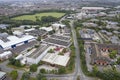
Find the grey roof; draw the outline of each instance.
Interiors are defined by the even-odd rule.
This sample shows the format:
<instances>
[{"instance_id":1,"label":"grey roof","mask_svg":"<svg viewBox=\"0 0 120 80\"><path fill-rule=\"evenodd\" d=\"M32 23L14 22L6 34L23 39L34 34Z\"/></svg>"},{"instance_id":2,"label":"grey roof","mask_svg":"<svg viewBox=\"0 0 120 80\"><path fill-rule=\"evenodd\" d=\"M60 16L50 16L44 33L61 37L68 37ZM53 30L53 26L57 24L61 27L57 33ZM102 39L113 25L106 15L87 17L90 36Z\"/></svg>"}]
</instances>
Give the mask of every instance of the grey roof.
<instances>
[{"instance_id":1,"label":"grey roof","mask_svg":"<svg viewBox=\"0 0 120 80\"><path fill-rule=\"evenodd\" d=\"M3 29L5 29L10 26L6 24L0 24L0 28Z\"/></svg>"},{"instance_id":2,"label":"grey roof","mask_svg":"<svg viewBox=\"0 0 120 80\"><path fill-rule=\"evenodd\" d=\"M47 32L44 30L39 30L35 29L37 30L33 30L29 32L29 34L34 35L41 36L45 34Z\"/></svg>"}]
</instances>

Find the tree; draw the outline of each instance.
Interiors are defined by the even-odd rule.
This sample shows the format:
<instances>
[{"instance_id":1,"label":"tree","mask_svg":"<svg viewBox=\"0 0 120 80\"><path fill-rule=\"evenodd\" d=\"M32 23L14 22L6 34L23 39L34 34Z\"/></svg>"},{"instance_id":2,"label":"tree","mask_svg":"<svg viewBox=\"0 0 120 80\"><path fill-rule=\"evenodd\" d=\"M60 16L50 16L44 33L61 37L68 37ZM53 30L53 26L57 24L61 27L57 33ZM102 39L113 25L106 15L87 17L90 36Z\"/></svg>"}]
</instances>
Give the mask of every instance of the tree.
<instances>
[{"instance_id":1,"label":"tree","mask_svg":"<svg viewBox=\"0 0 120 80\"><path fill-rule=\"evenodd\" d=\"M17 60L13 58L12 58L10 59L9 60L9 64L19 67L21 67L21 65L20 60Z\"/></svg>"},{"instance_id":2,"label":"tree","mask_svg":"<svg viewBox=\"0 0 120 80\"><path fill-rule=\"evenodd\" d=\"M37 75L37 80L47 80L47 78L40 73Z\"/></svg>"},{"instance_id":3,"label":"tree","mask_svg":"<svg viewBox=\"0 0 120 80\"><path fill-rule=\"evenodd\" d=\"M117 60L117 64L120 64L120 56Z\"/></svg>"},{"instance_id":4,"label":"tree","mask_svg":"<svg viewBox=\"0 0 120 80\"><path fill-rule=\"evenodd\" d=\"M98 69L97 65L94 65L93 68L93 73L96 77L97 72L98 74Z\"/></svg>"},{"instance_id":5,"label":"tree","mask_svg":"<svg viewBox=\"0 0 120 80\"><path fill-rule=\"evenodd\" d=\"M45 69L40 69L40 73L45 73L46 72Z\"/></svg>"},{"instance_id":6,"label":"tree","mask_svg":"<svg viewBox=\"0 0 120 80\"><path fill-rule=\"evenodd\" d=\"M59 75L60 74L64 74L66 71L67 70L63 67L60 67L58 70Z\"/></svg>"},{"instance_id":7,"label":"tree","mask_svg":"<svg viewBox=\"0 0 120 80\"><path fill-rule=\"evenodd\" d=\"M41 37L39 37L38 36L37 41L41 41Z\"/></svg>"},{"instance_id":8,"label":"tree","mask_svg":"<svg viewBox=\"0 0 120 80\"><path fill-rule=\"evenodd\" d=\"M56 17L50 16L42 16L41 19L42 22L45 23L56 22L58 19Z\"/></svg>"},{"instance_id":9,"label":"tree","mask_svg":"<svg viewBox=\"0 0 120 80\"><path fill-rule=\"evenodd\" d=\"M55 50L51 49L47 52L50 53L54 53L54 51Z\"/></svg>"},{"instance_id":10,"label":"tree","mask_svg":"<svg viewBox=\"0 0 120 80\"><path fill-rule=\"evenodd\" d=\"M30 80L30 73L28 72L24 72L26 73L23 73L21 80Z\"/></svg>"},{"instance_id":11,"label":"tree","mask_svg":"<svg viewBox=\"0 0 120 80\"><path fill-rule=\"evenodd\" d=\"M80 80L80 76L77 76L77 80Z\"/></svg>"},{"instance_id":12,"label":"tree","mask_svg":"<svg viewBox=\"0 0 120 80\"><path fill-rule=\"evenodd\" d=\"M30 71L32 72L36 72L37 70L37 65L36 64L32 64L30 67Z\"/></svg>"},{"instance_id":13,"label":"tree","mask_svg":"<svg viewBox=\"0 0 120 80\"><path fill-rule=\"evenodd\" d=\"M12 80L16 80L18 76L18 72L16 70L12 70L14 71L11 71L10 75L12 78Z\"/></svg>"},{"instance_id":14,"label":"tree","mask_svg":"<svg viewBox=\"0 0 120 80\"><path fill-rule=\"evenodd\" d=\"M61 51L64 53L68 52L67 51L67 48L65 48Z\"/></svg>"},{"instance_id":15,"label":"tree","mask_svg":"<svg viewBox=\"0 0 120 80\"><path fill-rule=\"evenodd\" d=\"M14 65L18 67L22 67L21 66L20 60L15 60L15 64Z\"/></svg>"},{"instance_id":16,"label":"tree","mask_svg":"<svg viewBox=\"0 0 120 80\"><path fill-rule=\"evenodd\" d=\"M117 50L112 50L112 52L110 52L109 56L111 56L109 57L113 59L116 58L116 54L118 53Z\"/></svg>"}]
</instances>

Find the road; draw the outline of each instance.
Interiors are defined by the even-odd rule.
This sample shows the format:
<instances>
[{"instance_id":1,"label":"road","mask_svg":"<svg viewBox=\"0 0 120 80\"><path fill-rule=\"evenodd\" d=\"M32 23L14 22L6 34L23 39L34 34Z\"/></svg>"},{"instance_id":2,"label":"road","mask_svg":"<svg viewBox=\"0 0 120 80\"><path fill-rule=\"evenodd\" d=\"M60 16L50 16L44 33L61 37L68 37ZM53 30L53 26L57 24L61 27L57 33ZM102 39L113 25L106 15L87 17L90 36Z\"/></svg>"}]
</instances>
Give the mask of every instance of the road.
<instances>
[{"instance_id":1,"label":"road","mask_svg":"<svg viewBox=\"0 0 120 80\"><path fill-rule=\"evenodd\" d=\"M72 20L70 24L72 33L74 45L75 47L76 56L75 63L75 74L73 80L76 80L78 75L79 77L80 75L80 80L95 80L93 78L85 76L83 72L82 72L80 58L80 50L78 44L76 33L76 32L73 25L73 21Z\"/></svg>"},{"instance_id":2,"label":"road","mask_svg":"<svg viewBox=\"0 0 120 80\"><path fill-rule=\"evenodd\" d=\"M7 61L9 60L5 61L1 63L0 62L0 66L1 70L7 73L9 73L13 70L16 70L12 68L7 66L9 61ZM20 79L22 75L25 71L23 70L17 70L19 75L17 80L21 80Z\"/></svg>"}]
</instances>

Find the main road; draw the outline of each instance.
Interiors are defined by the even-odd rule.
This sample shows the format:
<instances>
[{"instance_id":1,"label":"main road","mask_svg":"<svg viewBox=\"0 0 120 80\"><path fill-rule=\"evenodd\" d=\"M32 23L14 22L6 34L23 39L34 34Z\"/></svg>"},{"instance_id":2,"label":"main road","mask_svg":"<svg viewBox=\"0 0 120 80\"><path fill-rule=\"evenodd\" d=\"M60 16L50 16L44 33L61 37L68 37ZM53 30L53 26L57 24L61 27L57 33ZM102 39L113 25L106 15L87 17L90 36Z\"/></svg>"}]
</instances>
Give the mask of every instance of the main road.
<instances>
[{"instance_id":1,"label":"main road","mask_svg":"<svg viewBox=\"0 0 120 80\"><path fill-rule=\"evenodd\" d=\"M73 80L77 80L77 77L80 77L80 80L95 80L93 78L85 76L83 72L82 72L80 58L80 50L78 44L76 33L73 23L75 21L71 20L70 23L72 33L73 41L74 43L76 56L75 61L75 73L73 77Z\"/></svg>"}]
</instances>

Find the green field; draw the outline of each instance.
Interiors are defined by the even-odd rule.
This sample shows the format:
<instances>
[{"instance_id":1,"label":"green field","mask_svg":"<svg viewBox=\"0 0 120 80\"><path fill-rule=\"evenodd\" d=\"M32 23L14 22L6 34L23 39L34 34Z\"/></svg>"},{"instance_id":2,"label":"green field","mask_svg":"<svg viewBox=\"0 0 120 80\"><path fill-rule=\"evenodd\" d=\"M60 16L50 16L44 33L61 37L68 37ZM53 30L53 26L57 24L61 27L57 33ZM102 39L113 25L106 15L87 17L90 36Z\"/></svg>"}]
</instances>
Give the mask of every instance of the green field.
<instances>
[{"instance_id":1,"label":"green field","mask_svg":"<svg viewBox=\"0 0 120 80\"><path fill-rule=\"evenodd\" d=\"M44 13L37 13L33 15L24 15L12 18L12 19L17 20L29 20L36 21L36 16L40 18L43 16L51 16L59 18L65 15L65 13L53 12L46 12Z\"/></svg>"}]
</instances>

